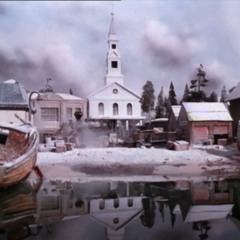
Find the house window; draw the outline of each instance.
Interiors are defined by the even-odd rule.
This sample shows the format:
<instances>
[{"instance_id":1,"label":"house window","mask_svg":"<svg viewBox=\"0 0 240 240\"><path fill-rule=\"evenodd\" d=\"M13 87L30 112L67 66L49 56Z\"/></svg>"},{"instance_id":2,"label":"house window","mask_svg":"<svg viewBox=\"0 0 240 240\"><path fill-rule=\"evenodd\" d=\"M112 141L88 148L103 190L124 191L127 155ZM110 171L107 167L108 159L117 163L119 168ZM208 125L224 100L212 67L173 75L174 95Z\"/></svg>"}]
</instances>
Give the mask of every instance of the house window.
<instances>
[{"instance_id":1,"label":"house window","mask_svg":"<svg viewBox=\"0 0 240 240\"><path fill-rule=\"evenodd\" d=\"M116 61L112 61L111 63L111 67L114 68L118 68L118 62Z\"/></svg>"},{"instance_id":2,"label":"house window","mask_svg":"<svg viewBox=\"0 0 240 240\"><path fill-rule=\"evenodd\" d=\"M104 115L104 104L103 103L99 103L98 106L98 111L99 115Z\"/></svg>"},{"instance_id":3,"label":"house window","mask_svg":"<svg viewBox=\"0 0 240 240\"><path fill-rule=\"evenodd\" d=\"M72 119L72 108L67 108L67 119Z\"/></svg>"},{"instance_id":4,"label":"house window","mask_svg":"<svg viewBox=\"0 0 240 240\"><path fill-rule=\"evenodd\" d=\"M112 49L116 49L116 44L112 44Z\"/></svg>"},{"instance_id":5,"label":"house window","mask_svg":"<svg viewBox=\"0 0 240 240\"><path fill-rule=\"evenodd\" d=\"M58 108L41 108L41 119L44 121L59 121Z\"/></svg>"},{"instance_id":6,"label":"house window","mask_svg":"<svg viewBox=\"0 0 240 240\"><path fill-rule=\"evenodd\" d=\"M115 103L113 105L113 115L118 115L118 105L119 104Z\"/></svg>"},{"instance_id":7,"label":"house window","mask_svg":"<svg viewBox=\"0 0 240 240\"><path fill-rule=\"evenodd\" d=\"M132 115L132 105L133 104L129 103L127 105L127 115Z\"/></svg>"}]
</instances>

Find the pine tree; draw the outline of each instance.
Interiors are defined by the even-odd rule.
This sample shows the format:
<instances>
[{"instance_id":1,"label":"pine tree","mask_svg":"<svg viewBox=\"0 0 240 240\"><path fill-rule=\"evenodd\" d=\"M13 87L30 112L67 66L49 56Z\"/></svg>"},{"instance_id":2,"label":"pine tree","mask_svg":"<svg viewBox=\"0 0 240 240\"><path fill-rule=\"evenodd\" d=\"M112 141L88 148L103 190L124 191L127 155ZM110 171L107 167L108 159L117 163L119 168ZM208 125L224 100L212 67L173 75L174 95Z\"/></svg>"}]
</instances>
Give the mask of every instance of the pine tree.
<instances>
[{"instance_id":1,"label":"pine tree","mask_svg":"<svg viewBox=\"0 0 240 240\"><path fill-rule=\"evenodd\" d=\"M171 106L171 104L168 98L166 97L165 96L164 102L164 106L166 110L165 118L166 117L168 117L170 112Z\"/></svg>"},{"instance_id":2,"label":"pine tree","mask_svg":"<svg viewBox=\"0 0 240 240\"><path fill-rule=\"evenodd\" d=\"M227 96L227 91L225 85L224 85L222 89L221 94L220 102L225 102L225 100Z\"/></svg>"},{"instance_id":3,"label":"pine tree","mask_svg":"<svg viewBox=\"0 0 240 240\"><path fill-rule=\"evenodd\" d=\"M156 117L156 118L160 118L165 117L166 113L166 109L164 105L164 94L163 87L162 87L157 99L158 101L155 109Z\"/></svg>"},{"instance_id":4,"label":"pine tree","mask_svg":"<svg viewBox=\"0 0 240 240\"><path fill-rule=\"evenodd\" d=\"M189 96L190 90L189 92L188 84L186 84L184 92L183 97L181 101L181 103L184 102L188 102Z\"/></svg>"},{"instance_id":5,"label":"pine tree","mask_svg":"<svg viewBox=\"0 0 240 240\"><path fill-rule=\"evenodd\" d=\"M69 90L69 94L72 95L73 95L73 92L71 88Z\"/></svg>"},{"instance_id":6,"label":"pine tree","mask_svg":"<svg viewBox=\"0 0 240 240\"><path fill-rule=\"evenodd\" d=\"M190 102L203 102L207 100L206 95L206 94L203 89L206 87L209 80L205 78L206 74L206 72L202 70L203 66L201 63L199 69L198 67L197 79L191 80L191 84L190 89L194 89L191 91L190 92L188 100Z\"/></svg>"},{"instance_id":7,"label":"pine tree","mask_svg":"<svg viewBox=\"0 0 240 240\"><path fill-rule=\"evenodd\" d=\"M151 112L154 108L154 103L155 99L154 92L154 87L151 81L148 80L144 86L143 85L143 90L141 100L141 108L143 112L148 113L150 114L150 110Z\"/></svg>"},{"instance_id":8,"label":"pine tree","mask_svg":"<svg viewBox=\"0 0 240 240\"><path fill-rule=\"evenodd\" d=\"M173 105L177 105L178 103L177 102L176 95L172 81L171 82L169 90L169 95L168 99L170 104Z\"/></svg>"},{"instance_id":9,"label":"pine tree","mask_svg":"<svg viewBox=\"0 0 240 240\"><path fill-rule=\"evenodd\" d=\"M213 91L210 95L209 98L209 102L218 102L218 97L216 93L216 92Z\"/></svg>"}]
</instances>

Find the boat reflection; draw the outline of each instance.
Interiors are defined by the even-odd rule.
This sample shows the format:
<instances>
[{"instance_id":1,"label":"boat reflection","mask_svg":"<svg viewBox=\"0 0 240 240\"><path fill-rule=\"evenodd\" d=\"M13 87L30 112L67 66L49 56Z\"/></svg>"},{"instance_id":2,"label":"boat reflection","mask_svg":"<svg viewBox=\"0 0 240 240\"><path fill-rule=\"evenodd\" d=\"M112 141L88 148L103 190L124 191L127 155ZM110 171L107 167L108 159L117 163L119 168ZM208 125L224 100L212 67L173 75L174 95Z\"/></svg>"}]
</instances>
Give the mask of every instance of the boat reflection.
<instances>
[{"instance_id":1,"label":"boat reflection","mask_svg":"<svg viewBox=\"0 0 240 240\"><path fill-rule=\"evenodd\" d=\"M55 181L45 180L41 182L34 182L26 181L0 192L0 239L79 239L79 238L88 240L95 239L116 239L156 239L156 235L162 239L175 239L177 235L179 239L208 239L210 235L212 239L225 239L227 235L231 239L239 239L240 213L240 182L236 180L212 181L199 182L189 181L161 182L91 182L83 183L67 181Z\"/></svg>"}]
</instances>

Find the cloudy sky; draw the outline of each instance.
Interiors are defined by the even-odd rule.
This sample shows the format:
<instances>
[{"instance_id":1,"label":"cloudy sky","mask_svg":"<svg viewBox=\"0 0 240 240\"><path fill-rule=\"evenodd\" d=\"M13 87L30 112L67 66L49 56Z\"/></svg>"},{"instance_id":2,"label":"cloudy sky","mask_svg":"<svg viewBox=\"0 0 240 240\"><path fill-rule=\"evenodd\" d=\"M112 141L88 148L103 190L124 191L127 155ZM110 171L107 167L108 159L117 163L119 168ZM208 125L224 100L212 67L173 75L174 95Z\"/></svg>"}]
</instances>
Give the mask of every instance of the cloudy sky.
<instances>
[{"instance_id":1,"label":"cloudy sky","mask_svg":"<svg viewBox=\"0 0 240 240\"><path fill-rule=\"evenodd\" d=\"M116 30L120 41L119 46L122 59L122 70L125 77L125 85L132 90L141 95L143 86L149 79L154 85L156 96L163 85L166 96L168 94L169 86L172 80L178 99L182 97L185 85L195 78L196 69L202 63L210 81L208 91L215 90L219 95L224 84L228 90L240 81L239 63L240 57L240 1L236 0L138 0L124 0L120 1L41 1L0 1L0 80L15 79L24 84L28 90L41 90L44 86L48 77L52 78L51 84L56 92L69 92L70 87L74 94L81 97L86 97L103 86L106 67L107 39L111 17L110 13L114 8Z\"/></svg>"}]
</instances>

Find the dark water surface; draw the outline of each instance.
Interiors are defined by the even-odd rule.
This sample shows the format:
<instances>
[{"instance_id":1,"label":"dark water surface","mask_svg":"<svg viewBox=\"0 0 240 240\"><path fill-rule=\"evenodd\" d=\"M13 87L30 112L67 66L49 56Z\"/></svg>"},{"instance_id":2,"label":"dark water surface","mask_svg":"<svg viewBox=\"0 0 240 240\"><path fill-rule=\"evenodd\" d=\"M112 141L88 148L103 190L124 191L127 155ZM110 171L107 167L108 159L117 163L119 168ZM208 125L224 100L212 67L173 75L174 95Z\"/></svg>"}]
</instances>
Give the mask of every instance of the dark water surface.
<instances>
[{"instance_id":1,"label":"dark water surface","mask_svg":"<svg viewBox=\"0 0 240 240\"><path fill-rule=\"evenodd\" d=\"M181 240L185 239L240 240L240 180L208 181L203 182L191 181L145 182L88 182L84 183L67 181L33 180L28 180L8 189L0 190L0 239L29 239L100 240L165 240L174 239Z\"/></svg>"}]
</instances>

